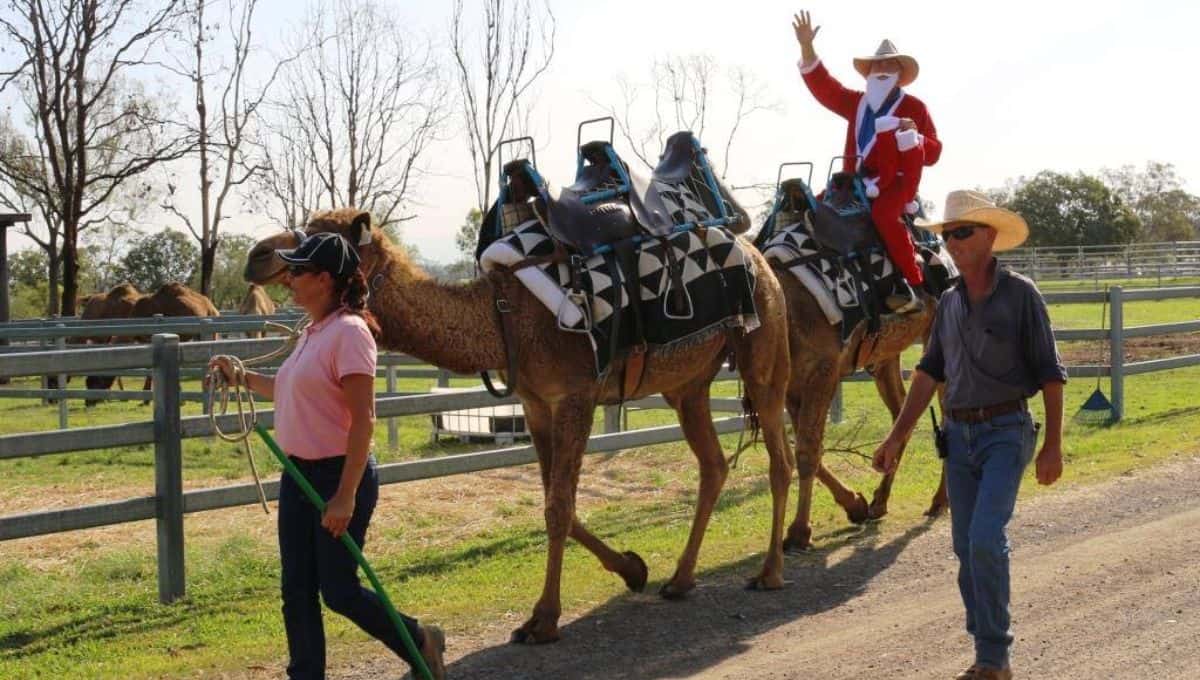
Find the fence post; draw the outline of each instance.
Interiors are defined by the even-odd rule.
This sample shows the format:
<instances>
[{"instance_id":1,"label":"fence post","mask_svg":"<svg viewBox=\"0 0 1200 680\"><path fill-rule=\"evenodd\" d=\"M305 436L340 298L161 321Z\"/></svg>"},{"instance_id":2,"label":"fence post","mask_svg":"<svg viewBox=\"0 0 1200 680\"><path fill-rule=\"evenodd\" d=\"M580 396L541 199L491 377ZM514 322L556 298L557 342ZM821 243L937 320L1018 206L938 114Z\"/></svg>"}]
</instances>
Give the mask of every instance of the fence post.
<instances>
[{"instance_id":1,"label":"fence post","mask_svg":"<svg viewBox=\"0 0 1200 680\"><path fill-rule=\"evenodd\" d=\"M830 408L830 418L831 422L838 424L842 423L844 418L843 409L843 394L842 387L843 383L839 380Z\"/></svg>"},{"instance_id":2,"label":"fence post","mask_svg":"<svg viewBox=\"0 0 1200 680\"><path fill-rule=\"evenodd\" d=\"M200 336L201 341L212 341L216 339L216 333L210 329L213 325L213 319L210 317L201 318L201 323L208 328ZM201 400L203 414L208 415L210 411L210 407L209 400L206 398Z\"/></svg>"},{"instance_id":3,"label":"fence post","mask_svg":"<svg viewBox=\"0 0 1200 680\"><path fill-rule=\"evenodd\" d=\"M1110 318L1109 322L1110 342L1110 383L1112 394L1113 421L1119 421L1123 416L1123 404L1124 400L1123 379L1124 344L1123 331L1123 291L1121 286L1113 286L1109 291L1109 300Z\"/></svg>"},{"instance_id":4,"label":"fence post","mask_svg":"<svg viewBox=\"0 0 1200 680\"><path fill-rule=\"evenodd\" d=\"M389 417L387 420L388 442L388 446L391 451L397 450L398 446L398 434L397 423L395 417ZM386 366L386 387L388 394L393 396L397 389L396 378L396 368L394 364L390 363Z\"/></svg>"},{"instance_id":5,"label":"fence post","mask_svg":"<svg viewBox=\"0 0 1200 680\"><path fill-rule=\"evenodd\" d=\"M155 456L157 545L159 598L161 603L168 604L185 595L180 398L180 367L179 336L174 334L157 334L152 337Z\"/></svg>"},{"instance_id":6,"label":"fence post","mask_svg":"<svg viewBox=\"0 0 1200 680\"><path fill-rule=\"evenodd\" d=\"M438 370L437 379L437 386L443 388L450 387L450 371L446 369L442 368Z\"/></svg>"},{"instance_id":7,"label":"fence post","mask_svg":"<svg viewBox=\"0 0 1200 680\"><path fill-rule=\"evenodd\" d=\"M604 431L606 434L620 432L622 429L621 417L622 407L616 405L604 406Z\"/></svg>"},{"instance_id":8,"label":"fence post","mask_svg":"<svg viewBox=\"0 0 1200 680\"><path fill-rule=\"evenodd\" d=\"M57 377L57 383L60 394L58 402L59 425L60 429L68 429L68 405L65 391L67 387L67 378L66 374L60 373ZM61 336L55 340L56 349L61 350L66 350L66 336ZM61 329L65 329L65 324L56 324L56 328Z\"/></svg>"}]
</instances>

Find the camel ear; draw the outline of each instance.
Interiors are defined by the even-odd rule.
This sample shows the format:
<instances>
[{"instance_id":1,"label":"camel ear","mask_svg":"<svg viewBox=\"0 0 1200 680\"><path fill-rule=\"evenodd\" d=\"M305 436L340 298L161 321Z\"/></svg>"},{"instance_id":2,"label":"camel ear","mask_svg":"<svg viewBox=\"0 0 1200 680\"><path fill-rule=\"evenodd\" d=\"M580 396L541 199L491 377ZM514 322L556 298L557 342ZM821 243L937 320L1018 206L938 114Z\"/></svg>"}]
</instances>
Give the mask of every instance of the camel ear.
<instances>
[{"instance_id":1,"label":"camel ear","mask_svg":"<svg viewBox=\"0 0 1200 680\"><path fill-rule=\"evenodd\" d=\"M370 244L372 240L371 227L371 217L369 212L362 212L357 215L351 223L350 232L352 239L358 246L362 246Z\"/></svg>"}]
</instances>

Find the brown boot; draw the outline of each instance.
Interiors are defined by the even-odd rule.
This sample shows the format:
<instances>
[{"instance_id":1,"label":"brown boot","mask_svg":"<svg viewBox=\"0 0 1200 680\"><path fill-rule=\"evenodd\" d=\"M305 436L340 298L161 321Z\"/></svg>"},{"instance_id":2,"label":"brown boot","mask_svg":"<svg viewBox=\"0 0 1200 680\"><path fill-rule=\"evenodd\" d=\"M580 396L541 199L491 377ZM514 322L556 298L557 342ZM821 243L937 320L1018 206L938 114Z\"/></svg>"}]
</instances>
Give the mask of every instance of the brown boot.
<instances>
[{"instance_id":1,"label":"brown boot","mask_svg":"<svg viewBox=\"0 0 1200 680\"><path fill-rule=\"evenodd\" d=\"M1000 669L984 666L978 667L974 676L974 680L1012 680L1012 674L1011 669L1007 667Z\"/></svg>"},{"instance_id":2,"label":"brown boot","mask_svg":"<svg viewBox=\"0 0 1200 680\"><path fill-rule=\"evenodd\" d=\"M954 680L975 680L977 677L976 673L977 671L977 666L973 664L955 676Z\"/></svg>"},{"instance_id":3,"label":"brown boot","mask_svg":"<svg viewBox=\"0 0 1200 680\"><path fill-rule=\"evenodd\" d=\"M445 680L445 668L443 658L445 647L445 634L438 626L426 625L421 627L424 635L424 642L420 650L421 655L435 680ZM424 680L414 670L413 677L419 680Z\"/></svg>"}]
</instances>

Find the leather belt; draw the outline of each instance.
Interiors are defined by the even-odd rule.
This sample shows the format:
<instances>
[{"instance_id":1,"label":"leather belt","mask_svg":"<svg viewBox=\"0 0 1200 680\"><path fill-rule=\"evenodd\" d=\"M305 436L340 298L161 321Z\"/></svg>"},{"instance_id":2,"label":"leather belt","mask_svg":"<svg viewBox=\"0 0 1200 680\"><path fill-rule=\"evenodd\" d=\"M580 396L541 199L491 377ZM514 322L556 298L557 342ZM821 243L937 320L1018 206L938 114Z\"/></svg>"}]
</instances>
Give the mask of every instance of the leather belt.
<instances>
[{"instance_id":1,"label":"leather belt","mask_svg":"<svg viewBox=\"0 0 1200 680\"><path fill-rule=\"evenodd\" d=\"M995 417L1013 412L1026 410L1026 402L1022 399L1004 402L986 407L972 408L949 409L948 414L952 420L962 423L976 424L985 422Z\"/></svg>"}]
</instances>

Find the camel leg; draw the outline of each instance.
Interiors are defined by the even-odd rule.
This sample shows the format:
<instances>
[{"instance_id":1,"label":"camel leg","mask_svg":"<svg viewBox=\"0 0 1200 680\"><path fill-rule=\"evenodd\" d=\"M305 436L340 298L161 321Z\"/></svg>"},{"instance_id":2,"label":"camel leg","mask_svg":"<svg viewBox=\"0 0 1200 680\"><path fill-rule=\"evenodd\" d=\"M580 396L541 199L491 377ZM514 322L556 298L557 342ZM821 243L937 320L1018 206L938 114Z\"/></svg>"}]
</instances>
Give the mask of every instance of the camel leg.
<instances>
[{"instance_id":1,"label":"camel leg","mask_svg":"<svg viewBox=\"0 0 1200 680\"><path fill-rule=\"evenodd\" d=\"M667 599L681 599L695 587L694 574L699 552L711 514L727 476L728 466L712 421L708 389L710 384L706 381L700 384L694 383L677 393L663 395L677 412L685 437L698 462L700 470L699 488L694 518L688 540L673 576L660 590L660 595Z\"/></svg>"},{"instance_id":2,"label":"camel leg","mask_svg":"<svg viewBox=\"0 0 1200 680\"><path fill-rule=\"evenodd\" d=\"M811 511L814 480L818 478L830 489L839 505L846 509L852 521L856 520L854 511L860 502L865 520L866 500L844 486L823 466L823 439L828 410L839 380L838 372L817 362L810 370L798 371L789 384L787 399L787 409L792 420L796 441L795 453L798 482L798 501L796 515L788 530L783 546L788 550L802 550L811 547Z\"/></svg>"},{"instance_id":3,"label":"camel leg","mask_svg":"<svg viewBox=\"0 0 1200 680\"><path fill-rule=\"evenodd\" d=\"M789 449L784 430L784 402L790 370L790 360L784 347L782 363L777 362L771 373L771 382L759 382L756 375L747 368L741 368L746 390L757 415L769 458L769 476L772 495L772 528L763 566L759 574L748 582L747 588L757 590L770 590L782 588L785 584L783 577L783 548L789 489L794 469L793 456Z\"/></svg>"},{"instance_id":4,"label":"camel leg","mask_svg":"<svg viewBox=\"0 0 1200 680\"><path fill-rule=\"evenodd\" d=\"M596 556L606 570L620 575L629 589L635 592L642 592L648 579L648 567L639 555L631 551L621 553L614 550L587 530L577 517L573 517L569 537L577 541ZM541 402L528 398L523 401L523 408L538 459L544 489L548 488L550 468L549 462L553 448L552 425L549 409Z\"/></svg>"},{"instance_id":5,"label":"camel leg","mask_svg":"<svg viewBox=\"0 0 1200 680\"><path fill-rule=\"evenodd\" d=\"M794 467L794 460L785 435L784 410L793 370L789 336L786 305L774 309L771 296L763 296L767 299L755 299L762 324L758 330L740 336L735 345L735 356L746 394L757 417L769 458L769 479L772 496L772 526L763 566L759 574L746 583L749 589L778 589L785 585L783 577L783 536L788 504L788 494ZM761 285L769 286L773 278L763 277Z\"/></svg>"},{"instance_id":6,"label":"camel leg","mask_svg":"<svg viewBox=\"0 0 1200 680\"><path fill-rule=\"evenodd\" d=\"M873 373L874 380L877 390L890 412L894 423L902 407L906 394L899 359L896 357L877 365ZM887 514L887 505L895 475L895 471L884 474L874 494L869 510L870 519L879 519ZM902 458L907 443L906 439L900 451L896 466Z\"/></svg>"},{"instance_id":7,"label":"camel leg","mask_svg":"<svg viewBox=\"0 0 1200 680\"><path fill-rule=\"evenodd\" d=\"M512 641L519 643L544 643L559 640L558 622L561 612L560 584L565 544L572 527L575 510L576 489L584 450L591 426L594 401L586 395L574 394L566 397L551 407L551 424L552 450L548 458L547 470L543 473L545 501L544 510L548 542L547 566L543 590L530 619L512 633Z\"/></svg>"}]
</instances>

